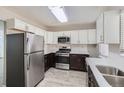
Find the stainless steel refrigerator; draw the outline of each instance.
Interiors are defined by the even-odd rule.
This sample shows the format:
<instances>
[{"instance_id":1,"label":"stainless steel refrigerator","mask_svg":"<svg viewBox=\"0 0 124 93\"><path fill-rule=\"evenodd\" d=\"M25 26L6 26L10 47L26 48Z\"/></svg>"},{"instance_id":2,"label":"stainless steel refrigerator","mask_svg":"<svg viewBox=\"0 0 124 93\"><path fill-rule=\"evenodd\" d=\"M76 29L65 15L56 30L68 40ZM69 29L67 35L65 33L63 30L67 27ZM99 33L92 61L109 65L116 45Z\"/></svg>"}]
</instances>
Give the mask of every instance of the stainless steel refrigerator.
<instances>
[{"instance_id":1,"label":"stainless steel refrigerator","mask_svg":"<svg viewBox=\"0 0 124 93\"><path fill-rule=\"evenodd\" d=\"M42 36L33 34L31 33L21 33L19 34L13 34L7 35L7 76L7 86L12 87L21 87L25 86L30 87L36 86L44 77L44 38Z\"/></svg>"}]
</instances>

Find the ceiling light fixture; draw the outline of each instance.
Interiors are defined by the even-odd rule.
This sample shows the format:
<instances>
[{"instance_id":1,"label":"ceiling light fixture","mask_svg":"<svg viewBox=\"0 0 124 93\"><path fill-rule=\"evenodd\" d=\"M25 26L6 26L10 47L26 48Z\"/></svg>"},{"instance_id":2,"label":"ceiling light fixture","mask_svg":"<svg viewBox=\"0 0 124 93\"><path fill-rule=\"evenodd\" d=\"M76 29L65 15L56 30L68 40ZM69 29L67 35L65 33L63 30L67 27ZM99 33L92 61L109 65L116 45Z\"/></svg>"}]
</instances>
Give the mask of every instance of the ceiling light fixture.
<instances>
[{"instance_id":1,"label":"ceiling light fixture","mask_svg":"<svg viewBox=\"0 0 124 93\"><path fill-rule=\"evenodd\" d=\"M64 7L62 6L48 6L48 7L53 14L59 21L63 23L63 22L67 22L68 20L66 15L64 11Z\"/></svg>"}]
</instances>

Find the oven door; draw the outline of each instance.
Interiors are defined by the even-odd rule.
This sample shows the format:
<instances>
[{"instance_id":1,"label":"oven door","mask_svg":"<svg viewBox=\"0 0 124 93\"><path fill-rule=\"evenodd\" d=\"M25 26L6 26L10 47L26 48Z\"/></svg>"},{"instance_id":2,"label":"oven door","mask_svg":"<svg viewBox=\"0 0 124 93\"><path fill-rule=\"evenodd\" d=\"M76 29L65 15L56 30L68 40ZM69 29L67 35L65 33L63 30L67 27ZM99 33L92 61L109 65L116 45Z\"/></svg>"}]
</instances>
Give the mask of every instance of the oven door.
<instances>
[{"instance_id":1,"label":"oven door","mask_svg":"<svg viewBox=\"0 0 124 93\"><path fill-rule=\"evenodd\" d=\"M70 64L69 56L56 56L56 68L63 69L69 69L69 62Z\"/></svg>"}]
</instances>

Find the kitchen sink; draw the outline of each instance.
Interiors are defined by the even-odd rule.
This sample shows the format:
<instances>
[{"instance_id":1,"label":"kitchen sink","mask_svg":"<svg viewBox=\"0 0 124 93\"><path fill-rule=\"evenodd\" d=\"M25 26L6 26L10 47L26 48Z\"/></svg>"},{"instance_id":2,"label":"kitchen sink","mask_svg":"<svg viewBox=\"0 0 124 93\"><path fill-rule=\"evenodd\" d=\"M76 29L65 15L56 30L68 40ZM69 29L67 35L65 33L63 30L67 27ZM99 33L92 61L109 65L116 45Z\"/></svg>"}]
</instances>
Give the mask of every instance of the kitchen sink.
<instances>
[{"instance_id":1,"label":"kitchen sink","mask_svg":"<svg viewBox=\"0 0 124 93\"><path fill-rule=\"evenodd\" d=\"M97 65L97 67L96 65L97 69L101 72L100 73L104 74L113 75L120 76L124 76L124 72L114 67L106 66Z\"/></svg>"},{"instance_id":2,"label":"kitchen sink","mask_svg":"<svg viewBox=\"0 0 124 93\"><path fill-rule=\"evenodd\" d=\"M113 67L105 66L98 65L96 66L97 68L100 72L101 73L103 74L116 75L116 73L117 69Z\"/></svg>"},{"instance_id":3,"label":"kitchen sink","mask_svg":"<svg viewBox=\"0 0 124 93\"><path fill-rule=\"evenodd\" d=\"M107 75L104 74L103 76L109 84L113 87L124 87L124 77L120 76Z\"/></svg>"},{"instance_id":4,"label":"kitchen sink","mask_svg":"<svg viewBox=\"0 0 124 93\"><path fill-rule=\"evenodd\" d=\"M124 87L124 72L119 69L118 69L114 67L106 66L98 65L96 66L97 68L100 72L100 74L101 72L103 76L109 84L113 87Z\"/></svg>"}]
</instances>

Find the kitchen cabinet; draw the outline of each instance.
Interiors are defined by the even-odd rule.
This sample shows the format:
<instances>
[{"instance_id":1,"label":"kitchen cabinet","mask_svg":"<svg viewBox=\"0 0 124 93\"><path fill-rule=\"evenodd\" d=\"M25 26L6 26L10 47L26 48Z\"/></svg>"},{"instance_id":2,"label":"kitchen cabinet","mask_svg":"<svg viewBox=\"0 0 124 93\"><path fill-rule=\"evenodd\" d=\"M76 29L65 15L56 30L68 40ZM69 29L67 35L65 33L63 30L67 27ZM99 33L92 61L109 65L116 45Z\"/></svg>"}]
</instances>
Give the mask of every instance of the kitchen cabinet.
<instances>
[{"instance_id":1,"label":"kitchen cabinet","mask_svg":"<svg viewBox=\"0 0 124 93\"><path fill-rule=\"evenodd\" d=\"M49 31L45 32L45 40L46 38L45 43L48 44L58 44L58 37L62 36L66 36L70 37L71 44L96 44L96 29L91 29L87 30L81 30L67 31L53 32L47 32Z\"/></svg>"},{"instance_id":2,"label":"kitchen cabinet","mask_svg":"<svg viewBox=\"0 0 124 93\"><path fill-rule=\"evenodd\" d=\"M71 37L71 32L69 31L63 31L62 35L65 36Z\"/></svg>"},{"instance_id":3,"label":"kitchen cabinet","mask_svg":"<svg viewBox=\"0 0 124 93\"><path fill-rule=\"evenodd\" d=\"M37 27L35 27L34 33L38 35L44 36L45 34L45 30L43 30Z\"/></svg>"},{"instance_id":4,"label":"kitchen cabinet","mask_svg":"<svg viewBox=\"0 0 124 93\"><path fill-rule=\"evenodd\" d=\"M96 29L89 29L88 32L88 44L96 44Z\"/></svg>"},{"instance_id":5,"label":"kitchen cabinet","mask_svg":"<svg viewBox=\"0 0 124 93\"><path fill-rule=\"evenodd\" d=\"M60 35L59 32L53 32L53 44L58 44L58 36Z\"/></svg>"},{"instance_id":6,"label":"kitchen cabinet","mask_svg":"<svg viewBox=\"0 0 124 93\"><path fill-rule=\"evenodd\" d=\"M88 34L87 30L78 30L74 31L71 31L71 44L88 44L87 40L88 38Z\"/></svg>"},{"instance_id":7,"label":"kitchen cabinet","mask_svg":"<svg viewBox=\"0 0 124 93\"><path fill-rule=\"evenodd\" d=\"M53 32L47 32L46 37L46 44L53 44Z\"/></svg>"},{"instance_id":8,"label":"kitchen cabinet","mask_svg":"<svg viewBox=\"0 0 124 93\"><path fill-rule=\"evenodd\" d=\"M91 87L99 87L98 83L97 82L91 69L89 65L88 67L88 86Z\"/></svg>"},{"instance_id":9,"label":"kitchen cabinet","mask_svg":"<svg viewBox=\"0 0 124 93\"><path fill-rule=\"evenodd\" d=\"M71 33L71 44L79 44L79 35L78 31L73 31L69 32Z\"/></svg>"},{"instance_id":10,"label":"kitchen cabinet","mask_svg":"<svg viewBox=\"0 0 124 93\"><path fill-rule=\"evenodd\" d=\"M86 30L83 30L79 31L79 44L88 44L88 31Z\"/></svg>"},{"instance_id":11,"label":"kitchen cabinet","mask_svg":"<svg viewBox=\"0 0 124 93\"><path fill-rule=\"evenodd\" d=\"M120 37L119 39L120 35L120 11L114 11L116 10L112 11L104 12L104 43L115 44L119 44L120 42Z\"/></svg>"},{"instance_id":12,"label":"kitchen cabinet","mask_svg":"<svg viewBox=\"0 0 124 93\"><path fill-rule=\"evenodd\" d=\"M121 32L120 36L121 34L120 39L120 50L122 53L123 55L124 51L124 10L122 11L121 12L121 29L120 34Z\"/></svg>"},{"instance_id":13,"label":"kitchen cabinet","mask_svg":"<svg viewBox=\"0 0 124 93\"><path fill-rule=\"evenodd\" d=\"M55 54L53 53L49 53L51 54L47 54L44 56L45 68L45 72L51 67L55 67Z\"/></svg>"},{"instance_id":14,"label":"kitchen cabinet","mask_svg":"<svg viewBox=\"0 0 124 93\"><path fill-rule=\"evenodd\" d=\"M103 33L104 35L103 31L104 27L103 29L103 21L104 23L103 19L104 21L103 16L103 12L98 18L96 22L96 39L97 43L103 43L104 41L104 36Z\"/></svg>"},{"instance_id":15,"label":"kitchen cabinet","mask_svg":"<svg viewBox=\"0 0 124 93\"><path fill-rule=\"evenodd\" d=\"M119 44L120 42L120 11L116 10L111 10L113 11L109 11L105 12L99 16L96 22L96 26L97 32L96 31L97 35L96 33L97 37L97 43L101 43L114 44Z\"/></svg>"},{"instance_id":16,"label":"kitchen cabinet","mask_svg":"<svg viewBox=\"0 0 124 93\"><path fill-rule=\"evenodd\" d=\"M89 57L89 55L77 54L70 54L70 69L72 70L85 71L86 73L86 65L85 58L88 57Z\"/></svg>"},{"instance_id":17,"label":"kitchen cabinet","mask_svg":"<svg viewBox=\"0 0 124 93\"><path fill-rule=\"evenodd\" d=\"M15 18L16 19L8 19L7 22L7 28L10 29L14 29L19 30L26 31L26 26L28 25L24 22L20 20Z\"/></svg>"}]
</instances>

